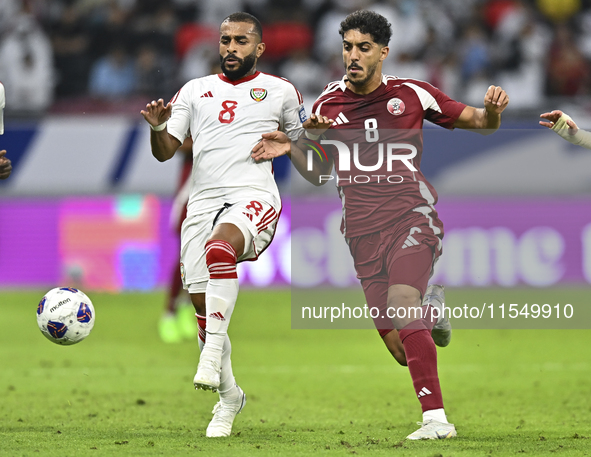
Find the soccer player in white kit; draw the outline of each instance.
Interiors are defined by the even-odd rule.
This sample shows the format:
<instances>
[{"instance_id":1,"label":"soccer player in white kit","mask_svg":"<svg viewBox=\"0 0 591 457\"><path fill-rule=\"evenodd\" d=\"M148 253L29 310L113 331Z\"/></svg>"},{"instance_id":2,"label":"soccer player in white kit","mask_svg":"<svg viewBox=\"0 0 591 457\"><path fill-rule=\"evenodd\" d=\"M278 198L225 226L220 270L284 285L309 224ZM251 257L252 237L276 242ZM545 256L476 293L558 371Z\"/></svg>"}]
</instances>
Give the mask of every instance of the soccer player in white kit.
<instances>
[{"instance_id":1,"label":"soccer player in white kit","mask_svg":"<svg viewBox=\"0 0 591 457\"><path fill-rule=\"evenodd\" d=\"M219 48L222 73L191 80L165 106L162 99L149 103L141 113L150 125L152 154L160 161L170 160L187 136L193 137L192 188L181 236L181 271L184 287L188 289L198 316L201 354L194 381L195 389L219 391L220 400L213 409L214 416L206 431L208 437L230 436L234 417L244 407L246 396L235 382L230 359L231 346L227 331L239 290L236 268L237 262L256 259L271 242L281 210L281 201L274 178L271 161L255 161L251 155L253 149L262 139L262 134L279 130L296 142L303 134L302 124L306 118L301 95L288 80L256 71L256 62L265 50L259 20L246 13L233 13L221 23Z\"/></svg>"}]
</instances>

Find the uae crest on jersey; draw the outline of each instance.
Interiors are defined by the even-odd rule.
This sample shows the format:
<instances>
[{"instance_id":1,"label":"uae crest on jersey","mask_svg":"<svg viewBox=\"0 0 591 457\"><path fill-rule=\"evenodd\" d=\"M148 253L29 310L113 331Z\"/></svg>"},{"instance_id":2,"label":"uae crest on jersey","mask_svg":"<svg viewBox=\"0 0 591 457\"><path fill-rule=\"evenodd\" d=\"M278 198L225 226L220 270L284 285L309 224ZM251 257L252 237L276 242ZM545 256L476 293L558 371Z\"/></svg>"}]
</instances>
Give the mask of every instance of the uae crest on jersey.
<instances>
[{"instance_id":1,"label":"uae crest on jersey","mask_svg":"<svg viewBox=\"0 0 591 457\"><path fill-rule=\"evenodd\" d=\"M397 98L393 98L388 101L387 106L388 111L393 115L398 115L402 114L405 110L405 104L401 99Z\"/></svg>"},{"instance_id":2,"label":"uae crest on jersey","mask_svg":"<svg viewBox=\"0 0 591 457\"><path fill-rule=\"evenodd\" d=\"M251 98L257 102L259 102L265 99L267 95L267 93L266 89L260 88L255 88L251 89L250 94Z\"/></svg>"}]
</instances>

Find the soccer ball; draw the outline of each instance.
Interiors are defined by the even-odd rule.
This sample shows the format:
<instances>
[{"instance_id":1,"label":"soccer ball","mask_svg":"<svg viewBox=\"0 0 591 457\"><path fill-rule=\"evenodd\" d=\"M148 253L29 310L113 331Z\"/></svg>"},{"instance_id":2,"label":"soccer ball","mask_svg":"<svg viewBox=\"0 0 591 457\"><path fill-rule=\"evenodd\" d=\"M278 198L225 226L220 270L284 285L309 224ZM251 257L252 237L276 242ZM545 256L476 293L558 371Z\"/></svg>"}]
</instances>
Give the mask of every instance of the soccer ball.
<instances>
[{"instance_id":1,"label":"soccer ball","mask_svg":"<svg viewBox=\"0 0 591 457\"><path fill-rule=\"evenodd\" d=\"M95 312L91 300L79 289L67 288L55 288L46 293L37 307L37 323L44 336L54 343L62 345L71 345L80 342L90 334L95 322Z\"/></svg>"}]
</instances>

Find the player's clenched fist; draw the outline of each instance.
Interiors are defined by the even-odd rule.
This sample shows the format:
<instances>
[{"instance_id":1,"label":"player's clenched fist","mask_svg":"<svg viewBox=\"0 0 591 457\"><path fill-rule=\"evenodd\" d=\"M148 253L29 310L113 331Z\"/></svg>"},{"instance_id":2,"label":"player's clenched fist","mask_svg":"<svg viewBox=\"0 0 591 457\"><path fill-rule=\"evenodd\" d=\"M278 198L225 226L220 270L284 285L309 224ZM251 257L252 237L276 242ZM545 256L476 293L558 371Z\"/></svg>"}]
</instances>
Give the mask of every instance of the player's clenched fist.
<instances>
[{"instance_id":1,"label":"player's clenched fist","mask_svg":"<svg viewBox=\"0 0 591 457\"><path fill-rule=\"evenodd\" d=\"M5 157L6 153L6 150L2 150L1 152L0 150L0 179L5 179L9 177L11 173L12 169L12 165L10 160L9 159Z\"/></svg>"},{"instance_id":2,"label":"player's clenched fist","mask_svg":"<svg viewBox=\"0 0 591 457\"><path fill-rule=\"evenodd\" d=\"M509 98L505 91L499 86L491 85L488 89L485 95L484 99L484 103L485 109L489 112L493 112L497 114L502 113L507 106L509 102Z\"/></svg>"},{"instance_id":3,"label":"player's clenched fist","mask_svg":"<svg viewBox=\"0 0 591 457\"><path fill-rule=\"evenodd\" d=\"M172 106L170 102L165 106L162 98L157 101L153 101L147 104L145 110L141 110L140 112L148 123L155 127L164 123L170 118L172 110Z\"/></svg>"}]
</instances>

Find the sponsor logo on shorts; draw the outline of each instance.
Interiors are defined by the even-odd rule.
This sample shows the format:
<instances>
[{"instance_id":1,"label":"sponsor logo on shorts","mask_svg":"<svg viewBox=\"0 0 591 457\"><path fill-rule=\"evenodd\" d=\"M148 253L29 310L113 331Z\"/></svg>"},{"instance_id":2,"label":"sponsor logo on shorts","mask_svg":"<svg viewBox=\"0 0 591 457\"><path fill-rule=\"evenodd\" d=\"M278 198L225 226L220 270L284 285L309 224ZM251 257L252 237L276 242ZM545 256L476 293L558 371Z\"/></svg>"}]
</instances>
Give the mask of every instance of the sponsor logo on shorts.
<instances>
[{"instance_id":1,"label":"sponsor logo on shorts","mask_svg":"<svg viewBox=\"0 0 591 457\"><path fill-rule=\"evenodd\" d=\"M180 265L180 269L181 279L185 280L185 270L184 265L181 261Z\"/></svg>"},{"instance_id":2,"label":"sponsor logo on shorts","mask_svg":"<svg viewBox=\"0 0 591 457\"><path fill-rule=\"evenodd\" d=\"M412 227L410 231L410 233L406 239L403 246L402 245L402 249L409 247L415 246L421 244L412 236L416 233L422 233L421 229L417 227Z\"/></svg>"}]
</instances>

